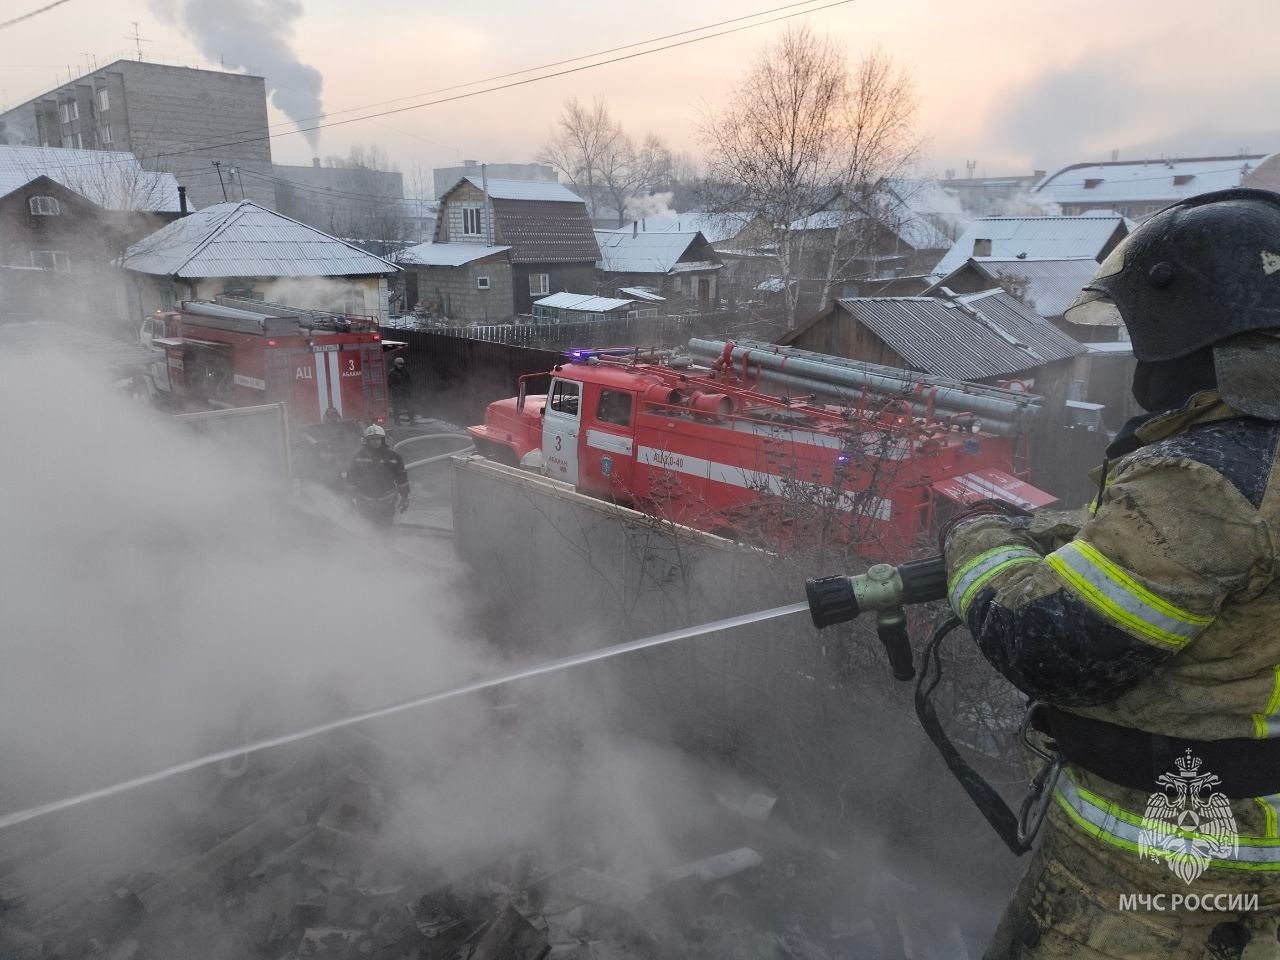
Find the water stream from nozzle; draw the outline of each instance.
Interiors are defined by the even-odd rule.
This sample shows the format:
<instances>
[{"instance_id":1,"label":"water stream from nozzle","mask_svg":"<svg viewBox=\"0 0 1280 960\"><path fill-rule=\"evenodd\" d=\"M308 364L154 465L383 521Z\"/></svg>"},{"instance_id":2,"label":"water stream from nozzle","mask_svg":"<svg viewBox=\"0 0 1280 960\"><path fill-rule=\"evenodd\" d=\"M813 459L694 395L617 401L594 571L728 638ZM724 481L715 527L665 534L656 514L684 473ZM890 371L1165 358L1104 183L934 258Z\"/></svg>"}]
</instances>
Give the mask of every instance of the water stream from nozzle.
<instances>
[{"instance_id":1,"label":"water stream from nozzle","mask_svg":"<svg viewBox=\"0 0 1280 960\"><path fill-rule=\"evenodd\" d=\"M568 656L502 675L468 683L460 686L305 728L295 732L236 746L102 788L35 806L0 816L0 830L43 816L136 789L192 770L252 753L292 743L349 726L380 718L445 700L682 640L778 618L809 610L807 601L791 604L675 630Z\"/></svg>"}]
</instances>

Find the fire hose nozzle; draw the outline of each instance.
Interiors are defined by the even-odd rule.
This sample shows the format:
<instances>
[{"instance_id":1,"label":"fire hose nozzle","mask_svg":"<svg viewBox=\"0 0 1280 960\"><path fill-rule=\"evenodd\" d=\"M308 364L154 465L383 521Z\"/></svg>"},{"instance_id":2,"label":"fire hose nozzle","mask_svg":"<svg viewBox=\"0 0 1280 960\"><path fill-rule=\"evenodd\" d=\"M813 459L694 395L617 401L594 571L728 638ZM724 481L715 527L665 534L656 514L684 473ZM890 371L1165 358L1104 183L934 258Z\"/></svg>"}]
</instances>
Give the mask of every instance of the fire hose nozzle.
<instances>
[{"instance_id":1,"label":"fire hose nozzle","mask_svg":"<svg viewBox=\"0 0 1280 960\"><path fill-rule=\"evenodd\" d=\"M896 567L888 564L876 564L860 575L849 577L840 575L811 579L806 582L806 591L813 623L818 629L849 621L866 611L891 611L906 605L944 599L946 595L946 573L944 560L941 556L908 562Z\"/></svg>"}]
</instances>

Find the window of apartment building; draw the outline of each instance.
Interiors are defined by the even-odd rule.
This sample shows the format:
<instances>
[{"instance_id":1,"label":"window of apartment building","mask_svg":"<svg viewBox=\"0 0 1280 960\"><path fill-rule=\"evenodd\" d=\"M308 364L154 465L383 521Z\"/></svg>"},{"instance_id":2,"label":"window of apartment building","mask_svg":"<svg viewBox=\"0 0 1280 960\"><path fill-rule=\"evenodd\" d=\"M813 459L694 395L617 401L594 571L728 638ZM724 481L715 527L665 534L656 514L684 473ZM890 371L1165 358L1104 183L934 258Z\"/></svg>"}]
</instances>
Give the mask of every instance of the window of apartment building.
<instances>
[{"instance_id":1,"label":"window of apartment building","mask_svg":"<svg viewBox=\"0 0 1280 960\"><path fill-rule=\"evenodd\" d=\"M31 265L36 268L50 270L66 271L70 269L69 255L64 251L49 250L45 251L33 249L30 253Z\"/></svg>"},{"instance_id":2,"label":"window of apartment building","mask_svg":"<svg viewBox=\"0 0 1280 960\"><path fill-rule=\"evenodd\" d=\"M110 106L109 93L106 88L102 88L97 91L98 108L100 112L108 110Z\"/></svg>"},{"instance_id":3,"label":"window of apartment building","mask_svg":"<svg viewBox=\"0 0 1280 960\"><path fill-rule=\"evenodd\" d=\"M29 208L32 215L39 216L56 216L60 215L60 206L57 198L46 196L34 196L29 199Z\"/></svg>"},{"instance_id":4,"label":"window of apartment building","mask_svg":"<svg viewBox=\"0 0 1280 960\"><path fill-rule=\"evenodd\" d=\"M482 236L482 209L478 206L469 206L462 209L463 221L463 236Z\"/></svg>"},{"instance_id":5,"label":"window of apartment building","mask_svg":"<svg viewBox=\"0 0 1280 960\"><path fill-rule=\"evenodd\" d=\"M549 293L549 275L545 273L529 274L529 276L529 291L531 295L545 295Z\"/></svg>"},{"instance_id":6,"label":"window of apartment building","mask_svg":"<svg viewBox=\"0 0 1280 960\"><path fill-rule=\"evenodd\" d=\"M100 139L102 144L112 144L112 138L111 127L109 123L103 123L100 132Z\"/></svg>"},{"instance_id":7,"label":"window of apartment building","mask_svg":"<svg viewBox=\"0 0 1280 960\"><path fill-rule=\"evenodd\" d=\"M68 123L79 118L78 104L75 100L70 101L66 101L61 104L61 118L63 123Z\"/></svg>"},{"instance_id":8,"label":"window of apartment building","mask_svg":"<svg viewBox=\"0 0 1280 960\"><path fill-rule=\"evenodd\" d=\"M489 276L477 276L477 289L484 290L490 289L490 280Z\"/></svg>"}]
</instances>

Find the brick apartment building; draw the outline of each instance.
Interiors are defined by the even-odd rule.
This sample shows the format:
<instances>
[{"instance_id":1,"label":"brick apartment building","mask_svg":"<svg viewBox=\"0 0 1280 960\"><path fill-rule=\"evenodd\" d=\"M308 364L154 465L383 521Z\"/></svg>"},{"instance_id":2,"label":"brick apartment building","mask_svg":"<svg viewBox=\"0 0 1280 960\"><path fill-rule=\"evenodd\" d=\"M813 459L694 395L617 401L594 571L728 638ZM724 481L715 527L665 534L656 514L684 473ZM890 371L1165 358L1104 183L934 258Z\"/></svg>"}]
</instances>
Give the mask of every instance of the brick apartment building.
<instances>
[{"instance_id":1,"label":"brick apartment building","mask_svg":"<svg viewBox=\"0 0 1280 960\"><path fill-rule=\"evenodd\" d=\"M0 141L16 145L46 146L133 152L147 170L173 173L197 208L224 201L223 188L213 161L220 161L227 199L249 199L273 209L275 200L264 77L130 60L119 60L94 70L0 114Z\"/></svg>"}]
</instances>

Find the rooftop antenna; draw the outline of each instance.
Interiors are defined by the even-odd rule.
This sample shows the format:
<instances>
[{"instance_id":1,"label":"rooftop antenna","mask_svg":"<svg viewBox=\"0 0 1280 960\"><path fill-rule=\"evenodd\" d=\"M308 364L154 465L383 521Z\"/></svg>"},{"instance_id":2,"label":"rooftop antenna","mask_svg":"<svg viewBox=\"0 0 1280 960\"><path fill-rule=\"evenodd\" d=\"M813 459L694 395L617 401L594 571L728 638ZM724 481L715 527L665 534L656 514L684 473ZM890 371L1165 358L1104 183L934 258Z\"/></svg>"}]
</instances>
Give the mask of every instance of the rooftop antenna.
<instances>
[{"instance_id":1,"label":"rooftop antenna","mask_svg":"<svg viewBox=\"0 0 1280 960\"><path fill-rule=\"evenodd\" d=\"M141 61L144 59L141 44L145 42L152 42L151 40L141 37L139 33L139 22L135 21L131 21L134 28L133 34L129 35L125 35L125 39L133 40L135 44L137 60Z\"/></svg>"},{"instance_id":2,"label":"rooftop antenna","mask_svg":"<svg viewBox=\"0 0 1280 960\"><path fill-rule=\"evenodd\" d=\"M224 202L228 201L226 185L223 179L222 169L221 167L222 161L218 160L215 160L211 162L215 167L217 171L221 189L224 198Z\"/></svg>"}]
</instances>

